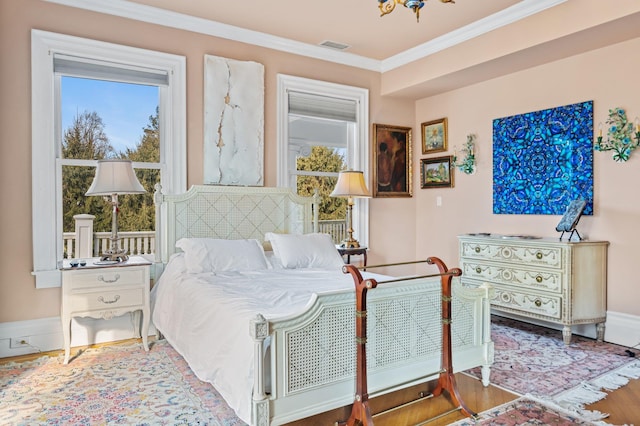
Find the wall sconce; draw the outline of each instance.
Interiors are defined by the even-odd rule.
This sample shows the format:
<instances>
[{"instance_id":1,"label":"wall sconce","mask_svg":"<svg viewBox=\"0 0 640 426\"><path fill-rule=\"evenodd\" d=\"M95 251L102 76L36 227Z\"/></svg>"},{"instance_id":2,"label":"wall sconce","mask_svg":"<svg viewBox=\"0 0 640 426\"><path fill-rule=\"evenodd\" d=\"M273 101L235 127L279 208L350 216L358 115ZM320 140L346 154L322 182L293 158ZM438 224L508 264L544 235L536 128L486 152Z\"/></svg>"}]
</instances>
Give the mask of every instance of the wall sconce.
<instances>
[{"instance_id":1,"label":"wall sconce","mask_svg":"<svg viewBox=\"0 0 640 426\"><path fill-rule=\"evenodd\" d=\"M468 134L467 137L467 141L464 148L462 150L465 154L464 159L460 162L458 162L457 148L454 152L452 160L452 165L460 170L466 174L473 174L476 170L474 148L475 144L476 136L475 134Z\"/></svg>"},{"instance_id":2,"label":"wall sconce","mask_svg":"<svg viewBox=\"0 0 640 426\"><path fill-rule=\"evenodd\" d=\"M599 129L598 134L594 148L597 151L614 151L613 160L617 162L626 162L634 150L640 146L640 125L639 120L636 116L635 125L627 121L625 110L620 108L609 109L609 116L606 122L609 126L607 133L607 139L603 142L602 129L602 123L599 124Z\"/></svg>"}]
</instances>

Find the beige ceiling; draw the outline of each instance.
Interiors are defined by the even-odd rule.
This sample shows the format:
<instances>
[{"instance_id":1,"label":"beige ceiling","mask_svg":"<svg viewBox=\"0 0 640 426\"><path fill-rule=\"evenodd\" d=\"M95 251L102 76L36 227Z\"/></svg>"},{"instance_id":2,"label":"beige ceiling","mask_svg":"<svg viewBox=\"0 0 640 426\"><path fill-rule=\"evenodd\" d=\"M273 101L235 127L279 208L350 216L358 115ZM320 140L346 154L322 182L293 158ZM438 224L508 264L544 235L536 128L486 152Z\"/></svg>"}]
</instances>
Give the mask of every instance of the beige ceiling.
<instances>
[{"instance_id":1,"label":"beige ceiling","mask_svg":"<svg viewBox=\"0 0 640 426\"><path fill-rule=\"evenodd\" d=\"M44 0L52 2L200 33L382 73L381 95L417 99L501 76L640 36L640 0L616 0L615 4L601 0L455 0L455 4L432 0L426 0L418 24L412 11L400 5L390 14L380 18L377 0L329 0L315 1L281 0L275 1L254 0ZM350 45L347 50L341 51L319 46L326 41Z\"/></svg>"},{"instance_id":2,"label":"beige ceiling","mask_svg":"<svg viewBox=\"0 0 640 426\"><path fill-rule=\"evenodd\" d=\"M377 60L383 60L502 11L521 2L520 0L456 0L455 4L442 2L438 0L427 0L420 13L420 22L416 22L414 12L399 4L392 13L381 18L377 0L328 0L318 1L280 0L276 1L252 0L134 0L138 3L234 26L313 45L317 45L327 40L349 45L347 52Z\"/></svg>"}]
</instances>

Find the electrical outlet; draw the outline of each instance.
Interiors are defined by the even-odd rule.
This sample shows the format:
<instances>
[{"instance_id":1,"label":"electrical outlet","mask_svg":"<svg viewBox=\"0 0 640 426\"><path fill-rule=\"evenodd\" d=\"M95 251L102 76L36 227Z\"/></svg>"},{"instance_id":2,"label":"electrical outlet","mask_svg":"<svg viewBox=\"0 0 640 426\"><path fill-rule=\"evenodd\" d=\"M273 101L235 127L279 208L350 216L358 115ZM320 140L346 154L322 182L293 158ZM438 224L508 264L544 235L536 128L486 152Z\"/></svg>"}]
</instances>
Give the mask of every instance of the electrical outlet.
<instances>
[{"instance_id":1,"label":"electrical outlet","mask_svg":"<svg viewBox=\"0 0 640 426\"><path fill-rule=\"evenodd\" d=\"M30 346L29 339L30 338L27 336L22 337L10 338L10 348L19 348L26 347Z\"/></svg>"}]
</instances>

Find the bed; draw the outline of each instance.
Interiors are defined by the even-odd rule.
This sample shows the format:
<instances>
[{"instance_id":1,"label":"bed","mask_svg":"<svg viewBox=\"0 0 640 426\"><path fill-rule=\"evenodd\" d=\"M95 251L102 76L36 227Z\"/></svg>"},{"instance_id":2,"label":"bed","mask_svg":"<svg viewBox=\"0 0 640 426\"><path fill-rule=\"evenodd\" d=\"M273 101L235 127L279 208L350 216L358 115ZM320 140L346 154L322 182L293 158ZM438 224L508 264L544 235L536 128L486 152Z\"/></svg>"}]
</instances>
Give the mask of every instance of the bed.
<instances>
[{"instance_id":1,"label":"bed","mask_svg":"<svg viewBox=\"0 0 640 426\"><path fill-rule=\"evenodd\" d=\"M152 291L152 321L164 338L182 355L199 378L212 384L242 421L254 425L279 425L353 403L356 365L355 342L355 296L353 279L342 271L342 260L327 235L317 233L318 216L313 197L300 197L283 188L202 186L193 186L184 194L164 196L158 188L156 198L158 245L157 250L163 270ZM440 371L442 342L440 279L398 280L379 288L368 295L367 352L369 393L373 396L437 378ZM452 323L453 369L459 371L481 366L484 386L489 384L489 368L493 361L493 344L490 339L490 288L464 288L456 281L453 286ZM366 271L362 275L382 280L386 277Z\"/></svg>"}]
</instances>

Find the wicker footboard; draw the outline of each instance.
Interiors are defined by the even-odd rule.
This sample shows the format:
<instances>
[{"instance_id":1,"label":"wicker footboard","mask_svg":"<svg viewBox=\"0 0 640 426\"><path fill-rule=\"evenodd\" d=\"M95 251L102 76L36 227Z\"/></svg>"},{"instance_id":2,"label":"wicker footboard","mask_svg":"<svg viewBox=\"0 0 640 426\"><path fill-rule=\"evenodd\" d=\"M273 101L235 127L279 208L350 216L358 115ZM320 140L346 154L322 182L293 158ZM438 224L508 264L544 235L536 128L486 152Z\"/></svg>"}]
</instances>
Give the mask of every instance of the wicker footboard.
<instances>
[{"instance_id":1,"label":"wicker footboard","mask_svg":"<svg viewBox=\"0 0 640 426\"><path fill-rule=\"evenodd\" d=\"M354 381L356 364L354 346L355 295L351 291L316 296L302 314L276 321L268 321L258 317L252 324L252 333L255 340L256 359L252 419L253 425L278 425L351 404L354 396ZM391 283L370 292L367 301L367 359L369 392L373 394L398 389L437 378L441 368L442 335L441 308L441 288L439 279L421 279ZM479 366L483 367L483 383L488 386L489 368L493 361L493 344L490 339L489 288L463 288L457 279L453 282L452 319L451 332L454 371L460 371ZM265 358L263 341L270 337L270 355ZM268 381L271 385L268 395L265 385Z\"/></svg>"}]
</instances>

